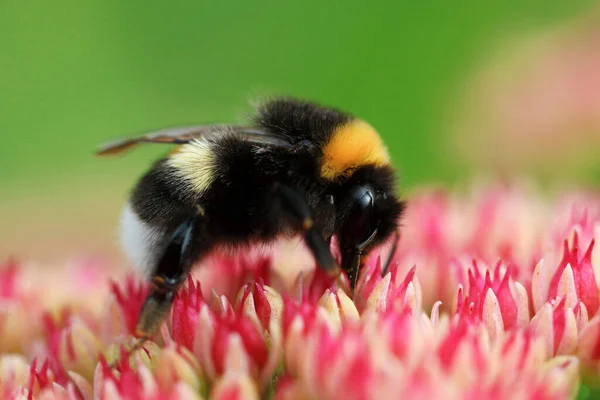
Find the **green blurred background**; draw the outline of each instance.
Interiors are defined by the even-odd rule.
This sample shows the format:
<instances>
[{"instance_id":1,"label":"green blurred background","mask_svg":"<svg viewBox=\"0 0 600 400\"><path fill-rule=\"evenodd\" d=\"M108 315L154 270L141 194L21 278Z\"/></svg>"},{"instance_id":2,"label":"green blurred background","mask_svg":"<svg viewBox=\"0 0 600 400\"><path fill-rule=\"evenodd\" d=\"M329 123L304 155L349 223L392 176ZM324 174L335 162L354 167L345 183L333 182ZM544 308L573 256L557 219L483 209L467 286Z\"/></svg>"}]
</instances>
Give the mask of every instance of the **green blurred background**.
<instances>
[{"instance_id":1,"label":"green blurred background","mask_svg":"<svg viewBox=\"0 0 600 400\"><path fill-rule=\"evenodd\" d=\"M178 124L240 120L249 110L247 101L265 94L290 94L341 107L368 120L381 132L401 173L404 188L427 182L456 182L472 172L454 162L452 153L439 150L444 111L454 100L463 81L502 37L523 30L567 20L590 8L592 1L443 1L368 2L364 1L232 2L177 1L154 3L139 0L88 2L3 0L0 4L0 135L0 258L12 254L40 260L53 260L76 251L112 253L118 212L130 185L165 148L147 147L117 159L97 159L91 155L95 146L108 138Z\"/></svg>"}]
</instances>

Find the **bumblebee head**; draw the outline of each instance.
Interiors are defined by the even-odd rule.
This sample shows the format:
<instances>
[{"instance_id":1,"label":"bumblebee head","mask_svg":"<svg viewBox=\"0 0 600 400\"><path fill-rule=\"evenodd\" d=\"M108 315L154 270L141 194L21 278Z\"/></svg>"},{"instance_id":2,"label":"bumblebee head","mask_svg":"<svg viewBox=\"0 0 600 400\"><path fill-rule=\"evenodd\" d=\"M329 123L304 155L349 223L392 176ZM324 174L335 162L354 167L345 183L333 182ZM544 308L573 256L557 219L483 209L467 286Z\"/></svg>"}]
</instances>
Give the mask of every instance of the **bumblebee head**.
<instances>
[{"instance_id":1,"label":"bumblebee head","mask_svg":"<svg viewBox=\"0 0 600 400\"><path fill-rule=\"evenodd\" d=\"M390 167L368 166L358 168L342 187L339 196L341 203L338 207L338 221L336 234L339 239L342 267L348 274L353 286L363 261L371 250L388 239L396 232L400 218L404 209L404 203L395 195L394 172Z\"/></svg>"}]
</instances>

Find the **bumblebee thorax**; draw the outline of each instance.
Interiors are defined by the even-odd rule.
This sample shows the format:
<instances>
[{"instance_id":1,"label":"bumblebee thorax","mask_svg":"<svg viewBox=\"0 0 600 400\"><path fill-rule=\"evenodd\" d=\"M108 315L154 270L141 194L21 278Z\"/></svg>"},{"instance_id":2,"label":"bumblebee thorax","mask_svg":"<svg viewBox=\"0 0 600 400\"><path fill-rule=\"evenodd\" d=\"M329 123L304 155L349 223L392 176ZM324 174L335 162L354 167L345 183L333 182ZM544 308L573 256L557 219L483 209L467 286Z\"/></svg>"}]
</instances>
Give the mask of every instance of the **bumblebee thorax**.
<instances>
[{"instance_id":1,"label":"bumblebee thorax","mask_svg":"<svg viewBox=\"0 0 600 400\"><path fill-rule=\"evenodd\" d=\"M356 168L367 165L382 166L389 165L390 161L388 152L379 135L372 126L361 120L352 120L347 123L335 129L330 138L323 148L322 152L323 154L321 162L320 175L327 180L333 180L340 177L349 177Z\"/></svg>"}]
</instances>

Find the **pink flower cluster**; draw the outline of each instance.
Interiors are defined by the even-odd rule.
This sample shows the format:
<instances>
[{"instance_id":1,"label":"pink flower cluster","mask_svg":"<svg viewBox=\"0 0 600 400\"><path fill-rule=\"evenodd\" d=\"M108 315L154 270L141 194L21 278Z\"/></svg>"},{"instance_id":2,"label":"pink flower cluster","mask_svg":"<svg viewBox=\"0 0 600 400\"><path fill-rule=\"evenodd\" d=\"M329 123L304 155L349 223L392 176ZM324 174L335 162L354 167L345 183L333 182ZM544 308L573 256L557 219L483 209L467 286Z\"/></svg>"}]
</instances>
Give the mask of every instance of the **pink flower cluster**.
<instances>
[{"instance_id":1,"label":"pink flower cluster","mask_svg":"<svg viewBox=\"0 0 600 400\"><path fill-rule=\"evenodd\" d=\"M133 351L135 322L148 287L143 279L126 273L116 274L89 262L52 270L53 281L29 267L10 260L0 266L0 398L7 399L332 399L411 398L434 399L572 399L582 378L600 377L600 325L598 280L600 260L593 243L600 228L600 196L586 191L550 197L525 186L486 185L467 193L427 188L411 196L398 247L388 271L382 276L380 259L388 255L388 244L377 250L367 262L353 294L347 293L345 276L334 282L311 264L295 273L260 254L237 255L231 259L217 256L195 270L177 294L170 314L156 338Z\"/></svg>"},{"instance_id":2,"label":"pink flower cluster","mask_svg":"<svg viewBox=\"0 0 600 400\"><path fill-rule=\"evenodd\" d=\"M448 132L451 146L456 148L459 158L468 160L479 168L487 167L503 173L520 174L524 171L544 173L555 179L559 176L573 179L573 172L582 173L595 169L600 139L600 46L600 9L596 5L582 14L557 24L507 37L477 73L466 82L466 89L452 100L460 106L450 114L457 119L446 124L453 127ZM447 142L443 148L447 152Z\"/></svg>"}]
</instances>

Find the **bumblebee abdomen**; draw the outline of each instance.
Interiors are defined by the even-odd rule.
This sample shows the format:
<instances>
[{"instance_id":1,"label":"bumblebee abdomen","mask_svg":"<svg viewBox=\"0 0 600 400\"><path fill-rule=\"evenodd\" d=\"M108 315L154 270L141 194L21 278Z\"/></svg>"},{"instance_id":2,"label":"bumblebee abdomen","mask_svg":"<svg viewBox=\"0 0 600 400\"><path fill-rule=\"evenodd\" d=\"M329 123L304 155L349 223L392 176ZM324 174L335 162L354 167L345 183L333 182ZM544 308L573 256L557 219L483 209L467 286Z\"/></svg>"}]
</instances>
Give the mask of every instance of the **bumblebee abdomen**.
<instances>
[{"instance_id":1,"label":"bumblebee abdomen","mask_svg":"<svg viewBox=\"0 0 600 400\"><path fill-rule=\"evenodd\" d=\"M131 262L142 272L149 273L153 270L157 257L163 249L176 227L188 216L195 211L195 205L199 196L190 190L189 183L181 178L176 169L170 163L170 158L165 158L156 162L140 179L134 188L130 199L124 208L121 215L120 234L121 244Z\"/></svg>"},{"instance_id":2,"label":"bumblebee abdomen","mask_svg":"<svg viewBox=\"0 0 600 400\"><path fill-rule=\"evenodd\" d=\"M168 238L168 234L166 228L158 224L142 220L139 214L130 201L124 208L121 215L120 234L120 242L129 260L139 272L150 275L154 269L158 258Z\"/></svg>"}]
</instances>

